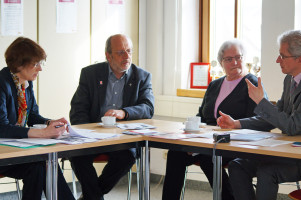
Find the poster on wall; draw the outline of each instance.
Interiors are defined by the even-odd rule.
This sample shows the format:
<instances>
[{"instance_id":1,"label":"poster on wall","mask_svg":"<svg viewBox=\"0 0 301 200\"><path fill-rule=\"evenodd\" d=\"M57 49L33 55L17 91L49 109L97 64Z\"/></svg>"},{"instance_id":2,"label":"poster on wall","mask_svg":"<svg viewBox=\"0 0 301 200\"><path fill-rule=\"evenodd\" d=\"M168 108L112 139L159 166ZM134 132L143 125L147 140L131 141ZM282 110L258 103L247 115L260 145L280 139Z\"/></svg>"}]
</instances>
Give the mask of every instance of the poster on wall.
<instances>
[{"instance_id":1,"label":"poster on wall","mask_svg":"<svg viewBox=\"0 0 301 200\"><path fill-rule=\"evenodd\" d=\"M73 33L77 32L77 0L57 0L56 11L56 32L59 33Z\"/></svg>"},{"instance_id":2,"label":"poster on wall","mask_svg":"<svg viewBox=\"0 0 301 200\"><path fill-rule=\"evenodd\" d=\"M23 23L24 25L23 18L23 0L1 0L1 35L6 36L16 36L23 35Z\"/></svg>"},{"instance_id":3,"label":"poster on wall","mask_svg":"<svg viewBox=\"0 0 301 200\"><path fill-rule=\"evenodd\" d=\"M125 33L126 16L125 13L125 4L124 0L107 0L106 5L106 21L109 27L107 31L109 31L108 35L119 33Z\"/></svg>"}]
</instances>

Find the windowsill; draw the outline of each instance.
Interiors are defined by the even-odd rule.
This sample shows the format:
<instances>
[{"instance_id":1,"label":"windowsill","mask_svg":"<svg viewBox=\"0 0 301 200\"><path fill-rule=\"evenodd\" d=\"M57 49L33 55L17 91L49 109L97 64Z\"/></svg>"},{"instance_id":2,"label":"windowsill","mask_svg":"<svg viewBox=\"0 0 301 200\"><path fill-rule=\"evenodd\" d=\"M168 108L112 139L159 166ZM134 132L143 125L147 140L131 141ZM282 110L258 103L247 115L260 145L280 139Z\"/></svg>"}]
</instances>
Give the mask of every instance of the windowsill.
<instances>
[{"instance_id":1,"label":"windowsill","mask_svg":"<svg viewBox=\"0 0 301 200\"><path fill-rule=\"evenodd\" d=\"M203 98L205 94L206 90L207 89L177 89L177 96L186 97L201 98Z\"/></svg>"}]
</instances>

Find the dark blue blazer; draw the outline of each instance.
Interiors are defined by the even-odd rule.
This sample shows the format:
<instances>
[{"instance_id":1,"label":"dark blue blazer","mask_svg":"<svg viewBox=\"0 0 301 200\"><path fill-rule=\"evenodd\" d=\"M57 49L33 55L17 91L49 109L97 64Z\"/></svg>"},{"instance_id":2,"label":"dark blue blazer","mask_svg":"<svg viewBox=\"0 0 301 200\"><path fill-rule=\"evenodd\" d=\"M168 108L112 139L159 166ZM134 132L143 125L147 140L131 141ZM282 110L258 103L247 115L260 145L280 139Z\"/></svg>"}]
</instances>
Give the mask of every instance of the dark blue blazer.
<instances>
[{"instance_id":1,"label":"dark blue blazer","mask_svg":"<svg viewBox=\"0 0 301 200\"><path fill-rule=\"evenodd\" d=\"M0 72L0 138L27 138L28 136L27 134L30 128L20 127L16 126L18 118L18 109L17 90L12 78L10 72L9 68L5 67ZM44 124L48 120L40 115L39 114L39 110L34 96L33 87L32 81L29 81L29 86L25 89L26 96L26 100L28 109L27 112L29 113L28 117L27 126L31 126L34 124Z\"/></svg>"},{"instance_id":2,"label":"dark blue blazer","mask_svg":"<svg viewBox=\"0 0 301 200\"><path fill-rule=\"evenodd\" d=\"M108 82L109 66L107 62L103 62L86 67L82 69L79 82L79 85L71 101L70 119L71 125L100 122L102 117L100 114L103 103L104 105L107 86ZM152 90L151 77L150 73L132 64L131 67L132 72L129 78L127 77L123 91L123 104L122 109L128 113L128 117L127 120L142 119L152 118L154 111L154 98Z\"/></svg>"},{"instance_id":3,"label":"dark blue blazer","mask_svg":"<svg viewBox=\"0 0 301 200\"><path fill-rule=\"evenodd\" d=\"M251 80L249 81L256 86L258 86L258 81L257 77L251 74L247 74L238 84L234 89L220 104L217 110L217 117L220 116L218 112L219 110L226 114L230 115L234 119L238 119L250 117L255 116L254 110L257 105L249 96L248 91L247 85L245 79ZM201 116L201 121L210 125L217 125L215 116L214 118L214 113L215 103L220 91L223 82L225 77L222 77L218 79L211 82L208 87L204 96L202 104L199 108L199 113L196 115ZM267 98L266 92L265 97Z\"/></svg>"}]
</instances>

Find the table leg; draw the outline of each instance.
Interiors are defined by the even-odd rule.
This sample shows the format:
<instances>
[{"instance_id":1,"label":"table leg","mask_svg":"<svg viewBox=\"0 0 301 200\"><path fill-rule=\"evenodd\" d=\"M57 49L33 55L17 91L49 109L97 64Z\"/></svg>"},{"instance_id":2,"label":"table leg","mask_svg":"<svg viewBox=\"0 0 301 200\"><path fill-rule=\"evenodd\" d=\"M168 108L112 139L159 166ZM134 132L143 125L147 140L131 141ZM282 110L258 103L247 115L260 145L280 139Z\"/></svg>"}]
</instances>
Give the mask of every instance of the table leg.
<instances>
[{"instance_id":1,"label":"table leg","mask_svg":"<svg viewBox=\"0 0 301 200\"><path fill-rule=\"evenodd\" d=\"M58 164L58 160L57 153L55 152L48 154L46 178L46 190L47 200L57 200L57 176Z\"/></svg>"},{"instance_id":2,"label":"table leg","mask_svg":"<svg viewBox=\"0 0 301 200\"><path fill-rule=\"evenodd\" d=\"M144 178L145 178L144 184L145 188L144 187L145 196L145 200L149 200L150 198L150 183L149 185L150 181L150 158L149 154L150 154L149 152L148 141L145 141L145 174Z\"/></svg>"},{"instance_id":3,"label":"table leg","mask_svg":"<svg viewBox=\"0 0 301 200\"><path fill-rule=\"evenodd\" d=\"M221 200L222 184L222 156L219 156L213 155L214 166L213 183L213 200Z\"/></svg>"},{"instance_id":4,"label":"table leg","mask_svg":"<svg viewBox=\"0 0 301 200\"><path fill-rule=\"evenodd\" d=\"M139 194L138 198L139 200L143 200L143 186L144 188L143 180L144 182L143 173L143 147L138 147L139 155L139 159L137 167L138 168L137 171L139 171L138 179L137 184L138 182L138 196Z\"/></svg>"}]
</instances>

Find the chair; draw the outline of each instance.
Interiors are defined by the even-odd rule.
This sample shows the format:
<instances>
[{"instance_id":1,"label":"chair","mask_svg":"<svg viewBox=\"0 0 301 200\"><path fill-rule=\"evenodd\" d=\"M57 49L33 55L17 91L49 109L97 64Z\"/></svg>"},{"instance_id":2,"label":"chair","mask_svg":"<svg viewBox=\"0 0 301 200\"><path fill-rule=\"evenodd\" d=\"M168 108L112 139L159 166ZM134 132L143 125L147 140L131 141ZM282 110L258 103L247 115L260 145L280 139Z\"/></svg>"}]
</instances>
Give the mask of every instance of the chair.
<instances>
[{"instance_id":1,"label":"chair","mask_svg":"<svg viewBox=\"0 0 301 200\"><path fill-rule=\"evenodd\" d=\"M180 200L184 200L185 188L186 181L188 170L188 166L186 166L184 180L183 186L181 192ZM194 165L200 166L200 162L198 160L195 164L194 162ZM223 168L228 168L228 165L224 165Z\"/></svg>"},{"instance_id":2,"label":"chair","mask_svg":"<svg viewBox=\"0 0 301 200\"><path fill-rule=\"evenodd\" d=\"M108 161L109 157L107 154L100 154L94 159L94 163L104 163ZM141 191L139 190L141 189L139 184L140 178L140 158L136 158L137 174L137 184L139 195ZM127 200L130 200L131 196L131 190L132 174L132 170L130 169L128 173L128 189ZM72 172L72 178L73 190L73 194L75 198L76 200L77 198L77 192L75 179L75 175L72 169L71 168ZM62 159L62 170L64 173L64 161L67 159Z\"/></svg>"},{"instance_id":3,"label":"chair","mask_svg":"<svg viewBox=\"0 0 301 200\"><path fill-rule=\"evenodd\" d=\"M183 186L181 192L180 200L184 200L185 188L186 181L188 170L188 166L186 166L184 179ZM194 165L200 166L200 164L201 163L198 162L194 163Z\"/></svg>"},{"instance_id":4,"label":"chair","mask_svg":"<svg viewBox=\"0 0 301 200\"><path fill-rule=\"evenodd\" d=\"M18 196L18 200L21 200L21 192L18 179L14 179L16 180L14 182L10 182L2 183L0 184L8 184L15 183L16 185L17 192ZM5 176L1 174L0 173L0 178L4 178L7 176Z\"/></svg>"},{"instance_id":5,"label":"chair","mask_svg":"<svg viewBox=\"0 0 301 200\"><path fill-rule=\"evenodd\" d=\"M69 170L71 170L72 178L73 193L74 198L77 199L77 190L76 186L75 175L72 169ZM61 169L63 174L64 174L64 171L68 169L65 169L64 162L64 161L68 160L66 158L62 158L61 161L62 165Z\"/></svg>"},{"instance_id":6,"label":"chair","mask_svg":"<svg viewBox=\"0 0 301 200\"><path fill-rule=\"evenodd\" d=\"M109 160L109 156L106 154L101 154L94 159L94 163L104 163L108 161ZM128 191L127 200L130 200L131 192L131 188L132 174L132 170L130 169L128 173Z\"/></svg>"},{"instance_id":7,"label":"chair","mask_svg":"<svg viewBox=\"0 0 301 200\"><path fill-rule=\"evenodd\" d=\"M296 182L297 188L298 189L288 194L288 197L294 200L301 200L301 192L299 182Z\"/></svg>"}]
</instances>

